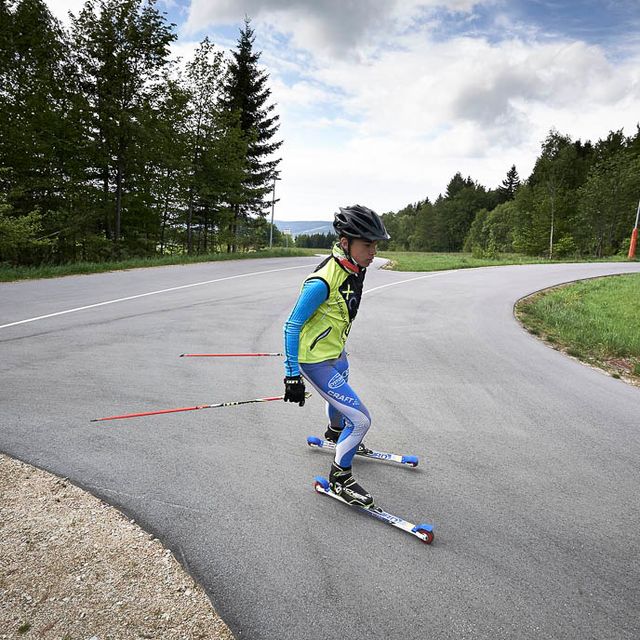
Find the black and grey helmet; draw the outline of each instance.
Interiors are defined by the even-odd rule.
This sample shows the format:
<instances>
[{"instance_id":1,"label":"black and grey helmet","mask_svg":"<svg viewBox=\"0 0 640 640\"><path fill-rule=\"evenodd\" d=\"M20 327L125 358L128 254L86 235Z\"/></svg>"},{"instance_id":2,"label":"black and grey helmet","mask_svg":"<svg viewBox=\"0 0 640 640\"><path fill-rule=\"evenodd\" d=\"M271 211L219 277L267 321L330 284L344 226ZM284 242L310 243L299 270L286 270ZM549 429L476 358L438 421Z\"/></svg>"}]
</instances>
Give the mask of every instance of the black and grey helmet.
<instances>
[{"instance_id":1,"label":"black and grey helmet","mask_svg":"<svg viewBox=\"0 0 640 640\"><path fill-rule=\"evenodd\" d=\"M333 226L339 236L344 236L348 238L358 238L372 242L382 240L389 240L390 236L387 232L380 216L372 210L364 206L358 205L354 205L349 207L341 208L339 212L335 214Z\"/></svg>"}]
</instances>

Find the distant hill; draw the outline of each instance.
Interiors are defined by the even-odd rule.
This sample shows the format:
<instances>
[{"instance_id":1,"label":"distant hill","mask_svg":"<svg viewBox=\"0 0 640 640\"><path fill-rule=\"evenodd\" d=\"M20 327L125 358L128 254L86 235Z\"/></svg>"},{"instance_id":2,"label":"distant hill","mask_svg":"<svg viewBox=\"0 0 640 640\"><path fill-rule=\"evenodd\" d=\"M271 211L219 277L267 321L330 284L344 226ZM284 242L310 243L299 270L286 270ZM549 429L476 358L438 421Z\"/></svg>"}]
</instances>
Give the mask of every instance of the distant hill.
<instances>
[{"instance_id":1,"label":"distant hill","mask_svg":"<svg viewBox=\"0 0 640 640\"><path fill-rule=\"evenodd\" d=\"M313 234L323 234L334 233L333 225L332 221L320 220L322 221L284 221L274 220L274 223L278 230L282 232L287 229L290 230L291 234L294 238L299 235L304 234L310 235Z\"/></svg>"}]
</instances>

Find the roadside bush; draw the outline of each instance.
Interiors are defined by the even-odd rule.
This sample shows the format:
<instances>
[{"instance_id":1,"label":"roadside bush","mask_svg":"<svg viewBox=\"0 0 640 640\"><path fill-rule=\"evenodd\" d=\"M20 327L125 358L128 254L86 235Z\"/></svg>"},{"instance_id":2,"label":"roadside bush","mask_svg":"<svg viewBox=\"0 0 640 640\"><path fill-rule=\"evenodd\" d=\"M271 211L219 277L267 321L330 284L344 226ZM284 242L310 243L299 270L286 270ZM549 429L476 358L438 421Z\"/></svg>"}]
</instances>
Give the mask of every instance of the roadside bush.
<instances>
[{"instance_id":1,"label":"roadside bush","mask_svg":"<svg viewBox=\"0 0 640 640\"><path fill-rule=\"evenodd\" d=\"M26 215L15 217L11 216L12 208L8 204L0 202L0 262L16 265L20 263L25 264L31 264L41 262L53 242L48 238L39 237L42 233L42 213L37 209Z\"/></svg>"},{"instance_id":2,"label":"roadside bush","mask_svg":"<svg viewBox=\"0 0 640 640\"><path fill-rule=\"evenodd\" d=\"M617 255L624 256L624 257L628 256L630 245L631 240L630 236L621 241L620 248Z\"/></svg>"},{"instance_id":3,"label":"roadside bush","mask_svg":"<svg viewBox=\"0 0 640 640\"><path fill-rule=\"evenodd\" d=\"M563 258L574 255L573 256L577 255L578 250L577 245L573 237L568 235L559 239L554 246L554 255L559 258Z\"/></svg>"}]
</instances>

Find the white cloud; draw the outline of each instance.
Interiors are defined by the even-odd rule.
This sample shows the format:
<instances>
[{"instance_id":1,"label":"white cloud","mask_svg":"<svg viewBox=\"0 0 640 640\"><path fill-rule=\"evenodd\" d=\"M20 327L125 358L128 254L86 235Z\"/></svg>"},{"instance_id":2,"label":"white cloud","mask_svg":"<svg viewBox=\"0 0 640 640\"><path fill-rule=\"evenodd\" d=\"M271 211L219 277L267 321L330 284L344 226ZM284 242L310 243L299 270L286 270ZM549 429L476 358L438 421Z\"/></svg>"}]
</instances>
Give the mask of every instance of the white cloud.
<instances>
[{"instance_id":1,"label":"white cloud","mask_svg":"<svg viewBox=\"0 0 640 640\"><path fill-rule=\"evenodd\" d=\"M623 128L632 135L640 114L640 74L636 61L611 63L601 48L574 41L544 42L517 39L495 43L478 38L456 38L438 43L422 32L403 40L403 49L387 50L358 65L347 59L326 64L317 58L312 78L335 91L321 91L322 105L337 101L351 126L340 129L327 145L313 146L316 135L303 119L289 120L291 106L313 103L304 81L291 86L292 102L285 92L276 97L283 116L283 156L279 216L317 218L321 212L328 215L339 204L359 200L381 210L397 209L407 203L443 192L456 170L473 177L488 187L496 187L514 162L523 178L530 173L542 141L552 127L577 138L595 141L613 129ZM317 118L322 120L322 108L318 109Z\"/></svg>"},{"instance_id":2,"label":"white cloud","mask_svg":"<svg viewBox=\"0 0 640 640\"><path fill-rule=\"evenodd\" d=\"M349 112L362 114L364 121L363 126L373 130L422 135L429 135L435 128L461 121L475 122L478 126L500 129L526 116L528 105L540 102L556 109L577 109L578 103L614 105L628 95L640 98L637 74L632 65L610 64L599 49L578 43L542 44L513 41L491 44L481 39L461 38L439 43L416 37L403 51L392 51L381 54L379 58L367 65L354 66L347 62L318 70L317 77L349 94L345 107Z\"/></svg>"},{"instance_id":3,"label":"white cloud","mask_svg":"<svg viewBox=\"0 0 640 640\"><path fill-rule=\"evenodd\" d=\"M84 5L86 0L45 0L52 14L60 20L66 26L70 25L69 12L77 15Z\"/></svg>"},{"instance_id":4,"label":"white cloud","mask_svg":"<svg viewBox=\"0 0 640 640\"><path fill-rule=\"evenodd\" d=\"M182 36L172 50L189 58L197 40L219 25L241 25L245 13L252 17L274 101L281 118L282 159L276 216L285 219L329 218L338 205L359 201L383 212L426 197L436 198L457 170L489 187L497 186L513 163L523 179L530 173L541 143L552 127L575 138L595 140L620 127L632 135L640 116L640 42L630 37L608 49L549 32L508 15L509 2L497 0L456 0L445 3L448 11L460 12L456 25L475 17L479 7L492 9L486 29L495 28L492 38L461 29L447 34L452 25L442 18L443 0L191 0L181 32L191 32L191 42ZM226 40L211 36L222 47L236 46L226 31ZM61 0L55 4L70 8L81 5L81 0Z\"/></svg>"},{"instance_id":5,"label":"white cloud","mask_svg":"<svg viewBox=\"0 0 640 640\"><path fill-rule=\"evenodd\" d=\"M295 46L319 53L323 52L338 55L361 46L366 48L376 43L367 43L367 36L370 32L385 30L392 24L398 27L405 27L410 24L417 10L443 7L450 12L469 12L476 4L493 4L494 0L289 0L191 0L188 18L184 27L186 33L193 33L216 24L238 24L246 14L258 23L267 24L290 36Z\"/></svg>"}]
</instances>

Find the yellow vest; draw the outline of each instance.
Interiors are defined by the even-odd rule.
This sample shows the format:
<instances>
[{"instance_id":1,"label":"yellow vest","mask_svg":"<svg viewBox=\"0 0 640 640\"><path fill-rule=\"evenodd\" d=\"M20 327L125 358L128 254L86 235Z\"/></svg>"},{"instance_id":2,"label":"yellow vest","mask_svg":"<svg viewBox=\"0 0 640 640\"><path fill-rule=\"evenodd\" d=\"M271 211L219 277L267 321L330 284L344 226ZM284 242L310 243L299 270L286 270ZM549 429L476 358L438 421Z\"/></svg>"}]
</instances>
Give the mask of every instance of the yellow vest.
<instances>
[{"instance_id":1,"label":"yellow vest","mask_svg":"<svg viewBox=\"0 0 640 640\"><path fill-rule=\"evenodd\" d=\"M319 307L304 325L300 333L298 361L302 363L314 363L321 362L339 357L343 350L353 321L357 314L362 293L365 269L359 269L348 262L339 245L335 244L332 255L322 262L313 273L308 276L305 281L320 279L327 285L328 297Z\"/></svg>"}]
</instances>

